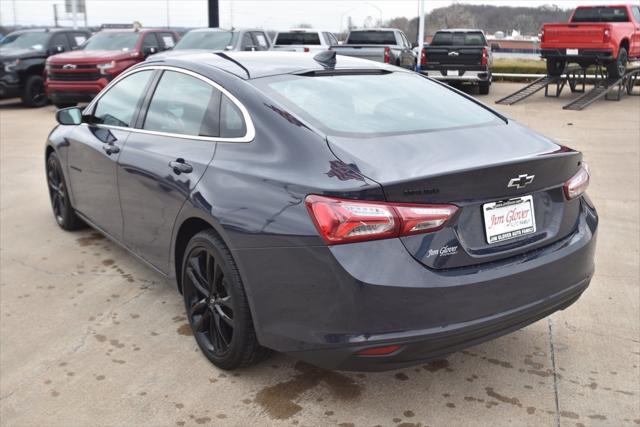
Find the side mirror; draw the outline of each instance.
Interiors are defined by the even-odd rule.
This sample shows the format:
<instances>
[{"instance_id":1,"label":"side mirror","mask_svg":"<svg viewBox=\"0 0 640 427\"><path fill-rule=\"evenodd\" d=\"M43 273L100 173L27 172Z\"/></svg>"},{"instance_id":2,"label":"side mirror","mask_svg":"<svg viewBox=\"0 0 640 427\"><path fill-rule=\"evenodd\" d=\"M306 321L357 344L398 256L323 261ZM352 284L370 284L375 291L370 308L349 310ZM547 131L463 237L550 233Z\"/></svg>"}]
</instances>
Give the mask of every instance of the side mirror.
<instances>
[{"instance_id":1,"label":"side mirror","mask_svg":"<svg viewBox=\"0 0 640 427\"><path fill-rule=\"evenodd\" d=\"M59 124L64 125L78 125L82 123L82 110L77 107L71 107L67 108L61 109L56 112L56 119Z\"/></svg>"},{"instance_id":2,"label":"side mirror","mask_svg":"<svg viewBox=\"0 0 640 427\"><path fill-rule=\"evenodd\" d=\"M152 46L149 47L145 47L143 50L143 54L146 56L157 53L159 48Z\"/></svg>"}]
</instances>

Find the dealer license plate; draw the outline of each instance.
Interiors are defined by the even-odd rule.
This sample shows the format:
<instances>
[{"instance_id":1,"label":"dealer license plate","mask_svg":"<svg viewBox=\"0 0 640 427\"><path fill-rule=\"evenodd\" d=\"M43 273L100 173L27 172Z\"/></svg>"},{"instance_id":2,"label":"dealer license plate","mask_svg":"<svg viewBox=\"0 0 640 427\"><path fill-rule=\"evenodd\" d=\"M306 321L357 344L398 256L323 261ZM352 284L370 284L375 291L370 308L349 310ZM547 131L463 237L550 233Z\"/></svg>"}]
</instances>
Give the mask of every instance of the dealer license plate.
<instances>
[{"instance_id":1,"label":"dealer license plate","mask_svg":"<svg viewBox=\"0 0 640 427\"><path fill-rule=\"evenodd\" d=\"M506 201L487 203L483 205L485 231L487 242L490 244L497 243L534 233L536 228L532 195L523 197L511 199Z\"/></svg>"},{"instance_id":2,"label":"dealer license plate","mask_svg":"<svg viewBox=\"0 0 640 427\"><path fill-rule=\"evenodd\" d=\"M459 76L460 73L459 70L448 70L447 72L447 76Z\"/></svg>"},{"instance_id":3,"label":"dealer license plate","mask_svg":"<svg viewBox=\"0 0 640 427\"><path fill-rule=\"evenodd\" d=\"M566 49L566 54L569 55L577 55L579 54L579 50L577 49Z\"/></svg>"}]
</instances>

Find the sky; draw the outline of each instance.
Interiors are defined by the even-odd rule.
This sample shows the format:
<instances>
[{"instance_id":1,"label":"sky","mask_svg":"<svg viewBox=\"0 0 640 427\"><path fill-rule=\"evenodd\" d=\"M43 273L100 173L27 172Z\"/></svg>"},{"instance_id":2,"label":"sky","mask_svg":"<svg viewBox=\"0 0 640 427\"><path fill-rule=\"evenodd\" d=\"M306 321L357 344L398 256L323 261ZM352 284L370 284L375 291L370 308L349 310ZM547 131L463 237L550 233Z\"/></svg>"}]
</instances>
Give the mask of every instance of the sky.
<instances>
[{"instance_id":1,"label":"sky","mask_svg":"<svg viewBox=\"0 0 640 427\"><path fill-rule=\"evenodd\" d=\"M258 27L268 29L282 29L295 27L303 23L336 32L347 27L348 16L352 17L354 24L361 25L368 17L385 20L400 16L411 18L418 15L418 0L371 0L367 1L351 0L220 0L220 23L222 27ZM98 25L105 23L128 23L139 20L144 26L207 27L207 0L86 0L88 25ZM53 25L53 5L58 4L60 23L64 25L73 25L69 15L64 13L64 0L0 0L0 25ZM619 4L625 0L469 0L465 1L443 0L424 0L426 11L456 3L487 4L503 6L538 6L546 4L554 4L564 8L571 8L583 4ZM79 25L83 24L84 18L79 16ZM640 0L626 0L638 3Z\"/></svg>"}]
</instances>

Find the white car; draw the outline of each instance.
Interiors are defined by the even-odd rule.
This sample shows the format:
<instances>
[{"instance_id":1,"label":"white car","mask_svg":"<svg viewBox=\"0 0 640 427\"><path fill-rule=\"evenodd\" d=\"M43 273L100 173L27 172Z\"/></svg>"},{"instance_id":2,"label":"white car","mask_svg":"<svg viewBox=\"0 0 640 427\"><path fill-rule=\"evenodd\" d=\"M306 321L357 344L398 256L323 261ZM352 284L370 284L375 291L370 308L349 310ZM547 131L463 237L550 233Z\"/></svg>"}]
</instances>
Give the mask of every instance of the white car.
<instances>
[{"instance_id":1,"label":"white car","mask_svg":"<svg viewBox=\"0 0 640 427\"><path fill-rule=\"evenodd\" d=\"M338 45L338 41L334 34L329 31L313 29L290 29L292 30L278 32L275 37L271 50L282 51L310 52L327 50L332 46Z\"/></svg>"}]
</instances>

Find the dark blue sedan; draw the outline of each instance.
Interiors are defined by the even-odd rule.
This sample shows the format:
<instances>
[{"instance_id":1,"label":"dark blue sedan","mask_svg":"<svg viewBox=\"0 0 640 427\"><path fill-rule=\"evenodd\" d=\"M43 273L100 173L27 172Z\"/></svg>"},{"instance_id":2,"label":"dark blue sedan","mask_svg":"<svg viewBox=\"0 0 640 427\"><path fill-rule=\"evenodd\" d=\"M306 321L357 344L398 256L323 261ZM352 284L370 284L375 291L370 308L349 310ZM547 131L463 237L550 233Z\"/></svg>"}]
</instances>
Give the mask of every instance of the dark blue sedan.
<instances>
[{"instance_id":1,"label":"dark blue sedan","mask_svg":"<svg viewBox=\"0 0 640 427\"><path fill-rule=\"evenodd\" d=\"M190 55L145 62L118 77L84 109L61 109L46 145L46 170L54 217L62 229L71 230L90 224L178 284L195 337L204 355L221 369L235 369L257 361L273 349L330 369L384 370L423 362L523 327L573 303L587 287L593 274L597 213L585 193L590 175L580 153L539 135L452 88L401 68L325 53L228 53Z\"/></svg>"}]
</instances>

